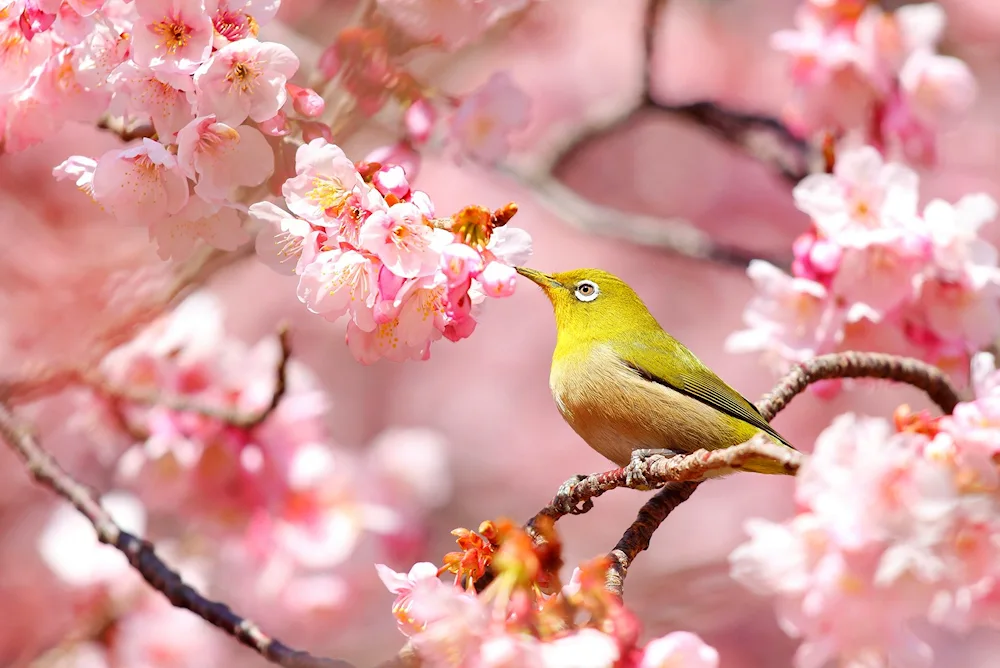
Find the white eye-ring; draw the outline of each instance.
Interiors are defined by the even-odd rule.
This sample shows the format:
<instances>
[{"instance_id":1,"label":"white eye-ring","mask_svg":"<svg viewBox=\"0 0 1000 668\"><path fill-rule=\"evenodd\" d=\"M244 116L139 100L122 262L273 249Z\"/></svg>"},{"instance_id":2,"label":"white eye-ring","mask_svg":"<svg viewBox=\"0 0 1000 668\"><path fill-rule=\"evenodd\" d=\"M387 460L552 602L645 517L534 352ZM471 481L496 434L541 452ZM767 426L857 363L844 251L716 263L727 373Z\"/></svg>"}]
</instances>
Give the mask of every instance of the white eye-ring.
<instances>
[{"instance_id":1,"label":"white eye-ring","mask_svg":"<svg viewBox=\"0 0 1000 668\"><path fill-rule=\"evenodd\" d=\"M596 283L588 280L583 280L576 285L575 294L578 300L585 302L590 302L596 299L600 292Z\"/></svg>"}]
</instances>

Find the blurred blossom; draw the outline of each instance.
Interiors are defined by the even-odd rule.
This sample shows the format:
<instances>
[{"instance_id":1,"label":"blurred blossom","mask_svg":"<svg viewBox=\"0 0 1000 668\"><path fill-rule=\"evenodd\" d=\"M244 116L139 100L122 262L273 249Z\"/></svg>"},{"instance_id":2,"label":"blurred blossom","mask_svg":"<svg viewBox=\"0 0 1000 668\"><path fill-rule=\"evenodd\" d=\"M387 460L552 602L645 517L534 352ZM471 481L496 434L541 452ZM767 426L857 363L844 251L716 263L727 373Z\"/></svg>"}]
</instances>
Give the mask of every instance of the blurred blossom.
<instances>
[{"instance_id":1,"label":"blurred blossom","mask_svg":"<svg viewBox=\"0 0 1000 668\"><path fill-rule=\"evenodd\" d=\"M493 164L504 158L509 150L508 135L527 126L529 118L530 100L505 72L496 72L482 86L464 97L450 119L451 138L458 143L461 154L471 159L488 164Z\"/></svg>"},{"instance_id":2,"label":"blurred blossom","mask_svg":"<svg viewBox=\"0 0 1000 668\"><path fill-rule=\"evenodd\" d=\"M997 623L995 602L1000 582L1000 485L996 461L1000 450L1000 402L992 356L984 355L974 360L978 392L974 401L959 404L951 416L892 424L881 419L842 415L818 437L814 453L797 478L796 498L800 511L785 524L753 519L746 527L752 539L731 554L733 576L755 592L776 597L779 622L789 634L804 639L796 657L796 666L818 668L834 660L853 665L928 666L931 662L930 648L914 635L909 623L919 619L961 630Z\"/></svg>"},{"instance_id":3,"label":"blurred blossom","mask_svg":"<svg viewBox=\"0 0 1000 668\"><path fill-rule=\"evenodd\" d=\"M945 26L944 10L936 3L906 5L888 13L876 5L852 0L811 0L799 6L796 16L796 29L777 32L772 39L773 47L788 54L791 75L796 87L796 98L786 111L785 120L795 132L805 136L823 132L856 136L889 154L912 162L931 164L936 160L936 132L967 110L976 98L976 83L970 70L960 59L935 53Z\"/></svg>"},{"instance_id":4,"label":"blurred blossom","mask_svg":"<svg viewBox=\"0 0 1000 668\"><path fill-rule=\"evenodd\" d=\"M86 587L116 584L128 575L131 568L126 557L114 547L99 543L93 525L76 509L66 504L61 504L55 510L39 537L38 548L42 559L63 582L74 587ZM141 538L145 534L146 522L146 511L141 501L133 495L123 492L111 492L101 497L101 503L118 525L124 530Z\"/></svg>"},{"instance_id":5,"label":"blurred blossom","mask_svg":"<svg viewBox=\"0 0 1000 668\"><path fill-rule=\"evenodd\" d=\"M847 350L867 350L919 356L964 377L971 355L1000 335L1000 275L996 248L980 236L982 226L997 216L997 203L986 194L968 195L954 204L935 199L919 212L917 173L899 164L885 163L873 147L860 147L838 155L834 174L813 174L797 185L793 193L797 207L811 216L812 228L795 242L792 277L761 261L752 262L748 271L759 292L743 314L748 329L731 336L726 345L733 352L763 351L779 369L817 354Z\"/></svg>"}]
</instances>

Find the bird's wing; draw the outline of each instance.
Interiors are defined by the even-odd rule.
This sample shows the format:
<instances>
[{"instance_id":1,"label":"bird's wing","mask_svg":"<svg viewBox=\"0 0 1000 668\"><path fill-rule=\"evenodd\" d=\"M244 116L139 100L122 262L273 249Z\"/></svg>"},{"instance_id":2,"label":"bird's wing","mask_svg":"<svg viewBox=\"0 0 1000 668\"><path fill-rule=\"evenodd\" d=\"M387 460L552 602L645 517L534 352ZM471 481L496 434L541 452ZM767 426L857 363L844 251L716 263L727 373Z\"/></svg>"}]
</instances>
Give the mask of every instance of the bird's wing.
<instances>
[{"instance_id":1,"label":"bird's wing","mask_svg":"<svg viewBox=\"0 0 1000 668\"><path fill-rule=\"evenodd\" d=\"M643 337L643 340L633 341L626 351L619 351L624 362L644 379L665 386L730 416L754 426L788 447L793 447L767 422L754 405L727 384L699 360L696 356L665 332L658 332L655 337Z\"/></svg>"}]
</instances>

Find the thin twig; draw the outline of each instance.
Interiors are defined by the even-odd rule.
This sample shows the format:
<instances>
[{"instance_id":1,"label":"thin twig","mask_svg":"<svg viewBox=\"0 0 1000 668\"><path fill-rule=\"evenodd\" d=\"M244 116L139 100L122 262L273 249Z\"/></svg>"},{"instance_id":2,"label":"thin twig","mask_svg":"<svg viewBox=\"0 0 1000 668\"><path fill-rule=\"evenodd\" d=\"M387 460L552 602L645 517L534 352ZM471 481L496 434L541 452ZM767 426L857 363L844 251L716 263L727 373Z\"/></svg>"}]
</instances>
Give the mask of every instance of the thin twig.
<instances>
[{"instance_id":1,"label":"thin twig","mask_svg":"<svg viewBox=\"0 0 1000 668\"><path fill-rule=\"evenodd\" d=\"M225 604L207 599L186 583L156 555L153 545L121 529L97 500L93 492L70 476L40 445L31 433L19 424L5 403L0 402L0 436L24 461L30 473L38 483L50 489L69 502L92 523L101 542L113 546L123 553L131 564L153 588L160 592L176 607L187 609L233 637L271 662L289 668L354 668L344 661L316 657L306 652L293 649L264 633L255 623L236 614Z\"/></svg>"},{"instance_id":2,"label":"thin twig","mask_svg":"<svg viewBox=\"0 0 1000 668\"><path fill-rule=\"evenodd\" d=\"M137 404L161 407L175 412L196 414L216 420L241 429L250 429L260 424L268 418L277 407L284 395L287 388L287 367L291 354L288 329L282 326L278 333L281 351L279 361L275 371L275 385L269 404L265 407L252 413L245 413L232 409L205 405L189 397L165 395L155 390L113 387L97 382L90 383L102 395L111 399Z\"/></svg>"},{"instance_id":3,"label":"thin twig","mask_svg":"<svg viewBox=\"0 0 1000 668\"><path fill-rule=\"evenodd\" d=\"M743 270L755 259L765 259L776 266L786 267L790 264L785 258L769 257L748 249L715 241L711 235L682 218L663 218L627 212L595 203L552 176L542 172L530 172L509 166L499 166L497 170L528 188L537 201L563 220L569 222L582 231L643 246L661 249L692 259L712 262Z\"/></svg>"},{"instance_id":4,"label":"thin twig","mask_svg":"<svg viewBox=\"0 0 1000 668\"><path fill-rule=\"evenodd\" d=\"M759 410L769 420L780 411L796 396L816 381L843 378L873 378L890 380L911 385L924 391L933 402L946 414L950 414L961 399L946 375L940 369L917 359L879 353L846 352L821 356L800 364L785 376L760 402Z\"/></svg>"}]
</instances>

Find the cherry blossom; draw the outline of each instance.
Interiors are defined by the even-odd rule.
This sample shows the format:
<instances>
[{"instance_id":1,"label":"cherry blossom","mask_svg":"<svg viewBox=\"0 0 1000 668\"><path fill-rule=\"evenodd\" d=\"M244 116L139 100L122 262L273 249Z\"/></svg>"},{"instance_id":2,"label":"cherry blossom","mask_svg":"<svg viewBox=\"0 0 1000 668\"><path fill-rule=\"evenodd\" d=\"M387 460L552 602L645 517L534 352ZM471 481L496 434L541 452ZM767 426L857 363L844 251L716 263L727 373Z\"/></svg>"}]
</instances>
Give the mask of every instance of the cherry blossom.
<instances>
[{"instance_id":1,"label":"cherry blossom","mask_svg":"<svg viewBox=\"0 0 1000 668\"><path fill-rule=\"evenodd\" d=\"M212 22L205 10L204 0L136 0L135 4L138 16L133 28L132 57L136 65L167 73L192 74L211 54L213 29Z\"/></svg>"},{"instance_id":2,"label":"cherry blossom","mask_svg":"<svg viewBox=\"0 0 1000 668\"><path fill-rule=\"evenodd\" d=\"M156 221L178 212L186 205L189 197L188 183L178 166L176 158L164 145L150 139L143 139L141 144L129 149L108 151L97 162L93 179L94 199L124 223L136 224L144 220Z\"/></svg>"},{"instance_id":3,"label":"cherry blossom","mask_svg":"<svg viewBox=\"0 0 1000 668\"><path fill-rule=\"evenodd\" d=\"M797 9L795 31L780 31L773 36L772 45L789 56L790 73L797 88L797 99L786 109L785 120L801 135L829 132L835 135L851 134L892 155L928 165L936 160L936 131L968 110L976 96L976 83L966 64L956 58L935 53L944 31L946 15L938 3L909 4L889 13L874 5L847 0L827 3L806 2Z\"/></svg>"},{"instance_id":4,"label":"cherry blossom","mask_svg":"<svg viewBox=\"0 0 1000 668\"><path fill-rule=\"evenodd\" d=\"M286 82L297 71L299 64L298 58L286 46L271 42L261 42L249 37L229 43L220 49L199 67L193 76L198 93L197 111L201 115L215 114L218 121L234 127L241 124L248 118L260 122L273 118L287 99Z\"/></svg>"},{"instance_id":5,"label":"cherry blossom","mask_svg":"<svg viewBox=\"0 0 1000 668\"><path fill-rule=\"evenodd\" d=\"M785 524L755 519L746 526L752 540L736 549L731 556L734 577L756 592L778 597L779 620L786 631L804 639L796 657L796 666L822 666L831 660L888 663L892 665L931 665L930 648L913 633L910 623L919 619L963 629L977 623L992 623L990 598L997 587L1000 486L994 456L1000 449L1000 434L992 417L998 405L991 357L976 358L977 399L958 405L953 415L926 423L923 428L897 431L885 420L843 414L819 436L813 455L797 478L796 499L801 510Z\"/></svg>"},{"instance_id":6,"label":"cherry blossom","mask_svg":"<svg viewBox=\"0 0 1000 668\"><path fill-rule=\"evenodd\" d=\"M227 201L233 188L243 186L255 186L260 184L272 173L274 162L273 153L263 136L257 129L247 125L241 125L235 128L216 122L215 115L194 119L177 134L177 158L181 169L190 180L196 181L195 192L205 200Z\"/></svg>"},{"instance_id":7,"label":"cherry blossom","mask_svg":"<svg viewBox=\"0 0 1000 668\"><path fill-rule=\"evenodd\" d=\"M493 74L487 82L465 97L450 119L450 131L453 138L459 144L462 154L472 159L486 163L495 163L505 156L509 149L508 135L527 126L530 103L528 98L507 74L502 72Z\"/></svg>"},{"instance_id":8,"label":"cherry blossom","mask_svg":"<svg viewBox=\"0 0 1000 668\"><path fill-rule=\"evenodd\" d=\"M734 352L764 352L779 369L818 353L852 349L873 350L918 356L941 365L962 379L972 353L993 340L1000 331L1000 278L997 249L980 236L982 227L997 216L996 202L986 194L968 195L954 204L935 198L921 212L918 208L918 177L912 170L896 163L886 163L872 146L846 151L837 158L834 174L810 175L794 188L795 203L811 218L812 228L795 242L791 277L760 261L751 263L748 273L759 291L743 315L748 329L731 336L726 345Z\"/></svg>"}]
</instances>

